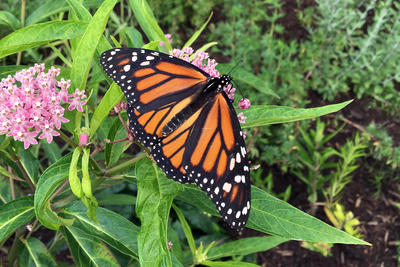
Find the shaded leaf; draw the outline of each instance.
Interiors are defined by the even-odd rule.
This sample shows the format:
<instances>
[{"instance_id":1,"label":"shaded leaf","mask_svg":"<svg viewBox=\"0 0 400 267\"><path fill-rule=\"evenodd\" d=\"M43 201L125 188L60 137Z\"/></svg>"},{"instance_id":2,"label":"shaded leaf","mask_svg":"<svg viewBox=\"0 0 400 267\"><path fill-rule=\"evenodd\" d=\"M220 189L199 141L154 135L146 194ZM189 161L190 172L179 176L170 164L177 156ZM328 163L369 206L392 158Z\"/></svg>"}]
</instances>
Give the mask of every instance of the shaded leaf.
<instances>
[{"instance_id":1,"label":"shaded leaf","mask_svg":"<svg viewBox=\"0 0 400 267\"><path fill-rule=\"evenodd\" d=\"M246 123L242 125L242 128L246 128L265 125L296 121L306 119L314 118L338 111L347 106L352 100L336 104L328 105L316 108L296 108L280 106L263 105L261 106L252 106L248 109L242 111L247 118Z\"/></svg>"},{"instance_id":2,"label":"shaded leaf","mask_svg":"<svg viewBox=\"0 0 400 267\"><path fill-rule=\"evenodd\" d=\"M301 211L287 203L272 196L252 185L251 199L252 203L249 219L246 227L285 238L296 240L301 240L313 242L339 243L352 244L368 245L369 243L356 238L325 223ZM185 185L185 190L179 193L176 198L192 205L215 216L221 217L217 212L213 203L208 198L205 193L195 186L189 185Z\"/></svg>"},{"instance_id":3,"label":"shaded leaf","mask_svg":"<svg viewBox=\"0 0 400 267\"><path fill-rule=\"evenodd\" d=\"M244 256L250 254L268 250L280 244L289 240L289 239L276 236L264 236L262 237L251 237L224 243L218 246L212 247L207 254L207 259L211 260L226 257L238 255Z\"/></svg>"},{"instance_id":4,"label":"shaded leaf","mask_svg":"<svg viewBox=\"0 0 400 267\"><path fill-rule=\"evenodd\" d=\"M60 230L68 244L70 250L75 262L77 266L120 266L118 262L107 246L96 237L93 236L89 233L77 227L73 226L67 226L65 227L61 227Z\"/></svg>"},{"instance_id":5,"label":"shaded leaf","mask_svg":"<svg viewBox=\"0 0 400 267\"><path fill-rule=\"evenodd\" d=\"M53 194L63 182L65 182L69 172L69 168L72 156L72 153L69 153L58 161L47 168L40 177L37 185L34 197L34 202L35 212L38 220L46 227L50 229L56 230L62 225L71 225L73 220L64 219L58 216L51 208L50 203L50 199Z\"/></svg>"},{"instance_id":6,"label":"shaded leaf","mask_svg":"<svg viewBox=\"0 0 400 267\"><path fill-rule=\"evenodd\" d=\"M51 255L48 251L45 245L39 240L33 237L31 237L26 240L27 241L23 240L24 247L19 255L19 266L41 266L52 267L52 266L56 267L57 265L55 261Z\"/></svg>"},{"instance_id":7,"label":"shaded leaf","mask_svg":"<svg viewBox=\"0 0 400 267\"><path fill-rule=\"evenodd\" d=\"M20 21L11 13L7 11L0 11L0 25L4 25L9 27L14 31L20 28Z\"/></svg>"},{"instance_id":8,"label":"shaded leaf","mask_svg":"<svg viewBox=\"0 0 400 267\"><path fill-rule=\"evenodd\" d=\"M139 232L139 227L134 224L120 215L116 213L101 207L97 208L97 217L99 221L98 225L87 217L86 209L80 201L76 201L65 208L63 212L74 218L74 226L84 231L88 234L105 242L122 253L132 257L137 258L138 256L137 236Z\"/></svg>"},{"instance_id":9,"label":"shaded leaf","mask_svg":"<svg viewBox=\"0 0 400 267\"><path fill-rule=\"evenodd\" d=\"M34 216L33 197L29 196L30 197L23 197L0 206L0 243L10 236L15 230L29 222Z\"/></svg>"},{"instance_id":10,"label":"shaded leaf","mask_svg":"<svg viewBox=\"0 0 400 267\"><path fill-rule=\"evenodd\" d=\"M135 165L137 181L138 191L136 208L136 212L141 221L141 226L138 238L139 256L141 266L159 266L162 264L168 266L172 266L171 257L167 245L168 241L167 236L168 217L173 198L182 189L182 185L167 179L160 169L154 165L150 159L146 158L141 160Z\"/></svg>"}]
</instances>

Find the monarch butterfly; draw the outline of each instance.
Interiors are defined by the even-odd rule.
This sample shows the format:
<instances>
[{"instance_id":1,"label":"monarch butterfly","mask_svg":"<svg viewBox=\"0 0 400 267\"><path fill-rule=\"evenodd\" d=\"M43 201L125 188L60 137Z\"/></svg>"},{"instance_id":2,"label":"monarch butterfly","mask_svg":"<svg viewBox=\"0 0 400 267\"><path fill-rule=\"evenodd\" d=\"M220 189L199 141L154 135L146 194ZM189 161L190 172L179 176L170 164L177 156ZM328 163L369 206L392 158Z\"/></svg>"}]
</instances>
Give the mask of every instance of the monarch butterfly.
<instances>
[{"instance_id":1,"label":"monarch butterfly","mask_svg":"<svg viewBox=\"0 0 400 267\"><path fill-rule=\"evenodd\" d=\"M229 98L222 88L231 83L231 78L228 74L215 78L193 65L181 59L159 52L137 48L116 48L104 52L101 56L100 60L105 72L120 86L127 100L128 106L127 110L130 130L140 142L151 150L152 157L168 178L181 183L194 183L209 196L224 220L234 229L239 231L243 229L248 219L250 208L250 173L243 134L237 116Z\"/></svg>"}]
</instances>

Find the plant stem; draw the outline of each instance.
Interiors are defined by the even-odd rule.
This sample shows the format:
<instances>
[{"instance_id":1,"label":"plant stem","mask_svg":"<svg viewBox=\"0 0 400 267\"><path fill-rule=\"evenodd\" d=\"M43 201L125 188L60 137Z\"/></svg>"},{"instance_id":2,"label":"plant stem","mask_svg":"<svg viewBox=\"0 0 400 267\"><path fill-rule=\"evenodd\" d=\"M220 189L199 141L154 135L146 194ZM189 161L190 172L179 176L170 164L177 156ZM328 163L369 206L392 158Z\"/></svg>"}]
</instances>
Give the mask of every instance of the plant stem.
<instances>
[{"instance_id":1,"label":"plant stem","mask_svg":"<svg viewBox=\"0 0 400 267\"><path fill-rule=\"evenodd\" d=\"M118 172L129 167L134 164L141 159L145 158L147 155L144 153L142 153L133 158L122 163L114 167L104 171L104 176L109 176L116 172Z\"/></svg>"}]
</instances>

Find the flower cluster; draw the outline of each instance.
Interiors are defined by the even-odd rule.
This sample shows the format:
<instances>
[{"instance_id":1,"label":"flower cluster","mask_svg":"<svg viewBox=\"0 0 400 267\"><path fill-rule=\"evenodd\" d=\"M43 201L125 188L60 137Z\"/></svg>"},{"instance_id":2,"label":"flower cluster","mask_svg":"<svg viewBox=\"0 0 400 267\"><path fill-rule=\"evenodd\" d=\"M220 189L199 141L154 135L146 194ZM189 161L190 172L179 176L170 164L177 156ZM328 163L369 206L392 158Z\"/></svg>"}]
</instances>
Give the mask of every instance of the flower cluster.
<instances>
[{"instance_id":1,"label":"flower cluster","mask_svg":"<svg viewBox=\"0 0 400 267\"><path fill-rule=\"evenodd\" d=\"M68 104L68 110L76 109L81 112L83 111L82 106L87 102L84 90L80 91L77 88L73 94L69 94L70 80L63 80L57 81L55 77L60 74L60 70L52 66L46 73L44 64L35 64L35 66L19 71L12 77L10 74L7 78L3 78L0 83L0 135L4 134L24 143L25 150L31 145L37 144L37 135L39 139L46 139L48 143L52 142L54 136L60 135L55 129L61 129L61 123L69 122L64 116L65 109L60 105L64 103Z\"/></svg>"},{"instance_id":2,"label":"flower cluster","mask_svg":"<svg viewBox=\"0 0 400 267\"><path fill-rule=\"evenodd\" d=\"M194 50L190 47L186 47L181 50L179 49L174 49L169 53L174 56L182 59L192 64L201 69L207 73L212 77L220 77L220 73L216 69L217 63L214 59L210 59L208 53L201 51L194 53ZM227 94L230 99L234 99L234 94L237 88L233 88L230 83L229 85L224 87L224 90ZM239 109L248 109L250 106L250 100L246 98L242 98L239 102ZM240 124L241 123L244 123L246 119L242 112L238 114Z\"/></svg>"}]
</instances>

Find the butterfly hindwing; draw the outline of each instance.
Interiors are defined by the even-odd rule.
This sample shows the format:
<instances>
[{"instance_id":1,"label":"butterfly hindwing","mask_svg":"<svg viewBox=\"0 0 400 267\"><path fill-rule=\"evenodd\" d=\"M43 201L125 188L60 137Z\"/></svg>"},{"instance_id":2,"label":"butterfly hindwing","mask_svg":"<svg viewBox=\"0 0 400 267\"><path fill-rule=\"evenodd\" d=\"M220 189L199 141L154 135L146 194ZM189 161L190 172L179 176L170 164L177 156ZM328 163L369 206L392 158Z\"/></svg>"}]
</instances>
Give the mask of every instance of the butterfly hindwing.
<instances>
[{"instance_id":1,"label":"butterfly hindwing","mask_svg":"<svg viewBox=\"0 0 400 267\"><path fill-rule=\"evenodd\" d=\"M209 103L204 109L197 120L192 134L187 141L187 145L183 159L184 169L187 173L188 178L196 183L202 190L208 194L210 198L215 204L217 209L222 216L224 220L228 222L232 228L237 229L243 228L248 218L250 207L250 175L246 149L239 122L236 113L224 91L216 95L215 100Z\"/></svg>"}]
</instances>

